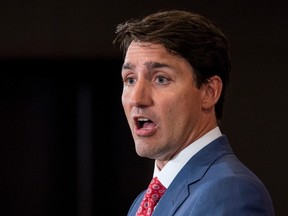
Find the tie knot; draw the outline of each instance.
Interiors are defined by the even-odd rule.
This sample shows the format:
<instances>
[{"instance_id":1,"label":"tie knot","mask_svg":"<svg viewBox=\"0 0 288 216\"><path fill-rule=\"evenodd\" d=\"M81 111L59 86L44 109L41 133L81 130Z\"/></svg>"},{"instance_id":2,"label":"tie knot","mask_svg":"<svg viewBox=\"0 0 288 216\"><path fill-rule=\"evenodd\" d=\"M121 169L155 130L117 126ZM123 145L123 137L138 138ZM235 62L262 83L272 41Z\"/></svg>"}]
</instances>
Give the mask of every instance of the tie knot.
<instances>
[{"instance_id":1,"label":"tie knot","mask_svg":"<svg viewBox=\"0 0 288 216\"><path fill-rule=\"evenodd\" d=\"M158 201L164 193L166 190L166 189L161 183L158 179L157 177L154 177L150 183L145 196L149 198L151 198L155 201L158 202Z\"/></svg>"}]
</instances>

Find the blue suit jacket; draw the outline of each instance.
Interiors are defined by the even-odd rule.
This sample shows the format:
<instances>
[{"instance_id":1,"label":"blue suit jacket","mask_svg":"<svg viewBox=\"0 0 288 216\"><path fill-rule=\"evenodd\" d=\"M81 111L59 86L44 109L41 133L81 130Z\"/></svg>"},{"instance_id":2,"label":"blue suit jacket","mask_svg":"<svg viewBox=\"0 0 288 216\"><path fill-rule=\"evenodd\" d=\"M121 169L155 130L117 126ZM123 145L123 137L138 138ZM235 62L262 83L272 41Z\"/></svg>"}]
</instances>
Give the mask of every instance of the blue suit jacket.
<instances>
[{"instance_id":1,"label":"blue suit jacket","mask_svg":"<svg viewBox=\"0 0 288 216\"><path fill-rule=\"evenodd\" d=\"M152 216L244 216L273 216L275 215L271 198L263 183L235 156L225 136L223 135L205 147L192 157L177 175L165 192L154 211ZM135 216L146 191L146 189L135 199L128 212L128 216Z\"/></svg>"}]
</instances>

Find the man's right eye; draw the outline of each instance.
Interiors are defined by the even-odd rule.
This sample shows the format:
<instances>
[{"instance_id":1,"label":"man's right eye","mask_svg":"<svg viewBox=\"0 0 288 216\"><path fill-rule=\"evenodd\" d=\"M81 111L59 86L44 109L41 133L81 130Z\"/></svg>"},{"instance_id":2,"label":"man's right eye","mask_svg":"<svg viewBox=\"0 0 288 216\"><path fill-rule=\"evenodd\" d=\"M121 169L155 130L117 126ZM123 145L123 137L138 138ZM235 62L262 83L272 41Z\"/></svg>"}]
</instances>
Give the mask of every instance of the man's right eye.
<instances>
[{"instance_id":1,"label":"man's right eye","mask_svg":"<svg viewBox=\"0 0 288 216\"><path fill-rule=\"evenodd\" d=\"M127 77L126 82L128 85L133 85L135 83L135 79L133 78L128 78Z\"/></svg>"}]
</instances>

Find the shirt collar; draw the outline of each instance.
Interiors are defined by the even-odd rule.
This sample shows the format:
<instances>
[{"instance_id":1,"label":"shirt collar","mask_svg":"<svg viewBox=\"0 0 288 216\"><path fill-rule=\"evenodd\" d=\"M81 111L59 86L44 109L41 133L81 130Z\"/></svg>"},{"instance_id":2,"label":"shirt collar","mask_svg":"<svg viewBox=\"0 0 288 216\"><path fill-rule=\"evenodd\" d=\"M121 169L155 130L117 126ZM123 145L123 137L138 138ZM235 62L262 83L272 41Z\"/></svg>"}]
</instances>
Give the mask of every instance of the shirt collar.
<instances>
[{"instance_id":1,"label":"shirt collar","mask_svg":"<svg viewBox=\"0 0 288 216\"><path fill-rule=\"evenodd\" d=\"M219 127L217 125L217 127L208 132L197 140L190 144L184 149L180 152L165 165L161 171L160 171L157 166L155 161L154 166L154 170L153 177L157 176L160 182L167 188L181 169L188 161L191 158L199 151L214 140L221 136L222 134Z\"/></svg>"}]
</instances>

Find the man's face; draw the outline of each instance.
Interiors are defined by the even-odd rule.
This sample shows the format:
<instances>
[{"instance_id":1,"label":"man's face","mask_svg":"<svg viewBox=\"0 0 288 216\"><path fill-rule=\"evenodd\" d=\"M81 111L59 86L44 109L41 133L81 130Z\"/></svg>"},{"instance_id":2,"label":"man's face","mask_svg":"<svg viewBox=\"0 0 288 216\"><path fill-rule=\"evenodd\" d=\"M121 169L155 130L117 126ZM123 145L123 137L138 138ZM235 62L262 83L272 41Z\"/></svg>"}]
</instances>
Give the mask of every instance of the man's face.
<instances>
[{"instance_id":1,"label":"man's face","mask_svg":"<svg viewBox=\"0 0 288 216\"><path fill-rule=\"evenodd\" d=\"M167 161L201 135L203 127L202 117L203 117L202 101L205 89L201 88L197 88L193 77L193 68L185 59L170 53L160 44L140 43L132 42L128 48L122 69L123 88L122 97L122 103L135 143L136 151L139 156L146 157L163 161Z\"/></svg>"}]
</instances>

